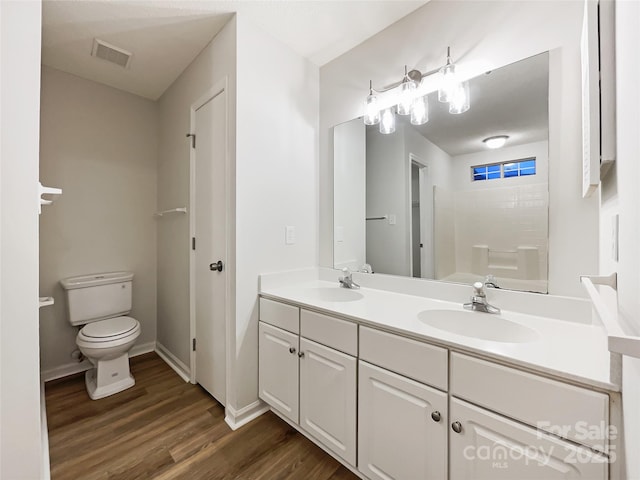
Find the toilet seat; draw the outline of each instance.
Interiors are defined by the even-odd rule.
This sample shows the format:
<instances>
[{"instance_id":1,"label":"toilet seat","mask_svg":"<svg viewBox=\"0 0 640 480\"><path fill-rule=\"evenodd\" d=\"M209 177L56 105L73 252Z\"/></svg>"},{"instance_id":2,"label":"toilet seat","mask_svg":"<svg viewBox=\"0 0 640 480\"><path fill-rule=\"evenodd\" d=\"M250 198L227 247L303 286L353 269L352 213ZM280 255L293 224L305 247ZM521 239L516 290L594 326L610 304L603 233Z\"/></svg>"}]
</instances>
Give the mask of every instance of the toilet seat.
<instances>
[{"instance_id":1,"label":"toilet seat","mask_svg":"<svg viewBox=\"0 0 640 480\"><path fill-rule=\"evenodd\" d=\"M79 347L85 345L94 348L109 348L124 344L139 336L140 332L140 325L138 321L132 317L122 316L90 323L84 326L77 335L76 341Z\"/></svg>"}]
</instances>

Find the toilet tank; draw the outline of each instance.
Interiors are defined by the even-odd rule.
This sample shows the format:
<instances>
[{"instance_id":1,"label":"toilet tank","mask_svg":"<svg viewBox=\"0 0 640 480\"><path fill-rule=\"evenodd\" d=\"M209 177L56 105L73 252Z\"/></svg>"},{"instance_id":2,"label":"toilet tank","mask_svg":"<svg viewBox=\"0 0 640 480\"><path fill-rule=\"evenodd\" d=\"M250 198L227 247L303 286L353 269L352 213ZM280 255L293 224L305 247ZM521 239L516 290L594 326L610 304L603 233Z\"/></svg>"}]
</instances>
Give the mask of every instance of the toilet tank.
<instances>
[{"instance_id":1,"label":"toilet tank","mask_svg":"<svg viewBox=\"0 0 640 480\"><path fill-rule=\"evenodd\" d=\"M71 325L82 325L96 321L128 314L131 310L132 302L132 281L134 274L130 272L111 272L109 273L101 273L71 277L61 280L61 284L66 293L67 300L68 318Z\"/></svg>"}]
</instances>

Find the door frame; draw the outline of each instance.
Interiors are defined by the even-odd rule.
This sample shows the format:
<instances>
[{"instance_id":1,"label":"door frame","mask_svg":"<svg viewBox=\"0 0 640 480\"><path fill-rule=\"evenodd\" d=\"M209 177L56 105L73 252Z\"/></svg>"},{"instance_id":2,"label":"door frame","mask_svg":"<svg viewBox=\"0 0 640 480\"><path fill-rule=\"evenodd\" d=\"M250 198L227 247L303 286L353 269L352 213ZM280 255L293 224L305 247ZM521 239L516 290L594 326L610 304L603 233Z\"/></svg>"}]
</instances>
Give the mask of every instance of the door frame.
<instances>
[{"instance_id":1,"label":"door frame","mask_svg":"<svg viewBox=\"0 0 640 480\"><path fill-rule=\"evenodd\" d=\"M225 93L225 122L227 130L224 149L225 153L225 184L226 188L225 199L226 206L225 211L226 243L225 264L226 268L230 266L229 257L230 247L232 238L230 209L231 205L231 161L229 153L229 116L228 77L224 76L195 101L190 106L190 132L195 133L196 117L196 111L218 95ZM190 170L189 175L190 179L189 192L189 235L188 242L190 254L189 265L189 307L190 329L189 341L190 359L190 382L196 385L196 353L192 347L193 340L196 336L196 322L195 307L196 303L195 288L196 277L195 272L195 251L192 247L191 239L195 237L195 173L196 149L189 146L190 154L189 166ZM229 349L234 343L230 341L232 333L231 284L231 275L227 274L225 285L225 362L226 376L225 380L228 404L229 398L231 371L230 354Z\"/></svg>"},{"instance_id":2,"label":"door frame","mask_svg":"<svg viewBox=\"0 0 640 480\"><path fill-rule=\"evenodd\" d=\"M412 247L413 235L412 210L412 165L417 165L419 169L420 209L420 240L423 245L429 244L430 247L433 243L433 225L427 225L424 220L425 212L423 202L424 196L428 187L428 179L430 175L430 168L428 162L411 152L408 157L408 193L407 197L408 205L409 255L409 268L410 274L413 278L413 251ZM426 262L424 254L425 249L421 249L421 266L422 278L429 278L424 276ZM430 235L429 242L425 242L427 235ZM433 223L433 213L431 213L431 219Z\"/></svg>"}]
</instances>

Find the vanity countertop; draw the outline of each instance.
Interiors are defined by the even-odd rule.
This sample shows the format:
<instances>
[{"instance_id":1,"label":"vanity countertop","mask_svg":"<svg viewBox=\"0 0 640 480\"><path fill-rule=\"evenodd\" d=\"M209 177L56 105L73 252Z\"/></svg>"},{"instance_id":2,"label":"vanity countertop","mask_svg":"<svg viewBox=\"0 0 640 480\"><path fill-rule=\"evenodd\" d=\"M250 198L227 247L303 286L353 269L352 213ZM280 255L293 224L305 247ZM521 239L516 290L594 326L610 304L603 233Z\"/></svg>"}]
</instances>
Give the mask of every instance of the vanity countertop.
<instances>
[{"instance_id":1,"label":"vanity countertop","mask_svg":"<svg viewBox=\"0 0 640 480\"><path fill-rule=\"evenodd\" d=\"M610 356L607 346L607 337L601 326L560 320L503 310L502 317L535 330L539 335L537 340L524 343L514 343L485 340L456 334L430 326L418 318L418 313L427 310L451 310L464 311L462 304L364 287L354 291L363 295L356 301L330 301L317 295L318 289L339 289L338 283L321 280L307 280L293 284L286 284L263 286L260 291L261 296L274 300L298 304L303 307L351 320L361 324L420 339L458 351L472 353L504 363L560 378L586 386L618 392L620 387L610 382ZM491 315L482 313L476 315Z\"/></svg>"}]
</instances>

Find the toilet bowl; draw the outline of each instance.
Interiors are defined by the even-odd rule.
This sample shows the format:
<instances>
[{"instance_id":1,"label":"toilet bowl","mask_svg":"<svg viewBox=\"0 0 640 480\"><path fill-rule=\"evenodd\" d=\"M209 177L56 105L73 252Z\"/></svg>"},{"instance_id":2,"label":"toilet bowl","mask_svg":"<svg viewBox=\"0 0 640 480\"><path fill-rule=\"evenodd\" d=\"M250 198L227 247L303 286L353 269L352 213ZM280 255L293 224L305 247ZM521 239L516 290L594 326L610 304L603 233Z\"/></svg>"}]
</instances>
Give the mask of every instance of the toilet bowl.
<instances>
[{"instance_id":1,"label":"toilet bowl","mask_svg":"<svg viewBox=\"0 0 640 480\"><path fill-rule=\"evenodd\" d=\"M85 381L89 397L95 400L111 395L133 386L135 382L130 372L129 365L128 352L134 344L140 333L140 325L138 321L130 317L123 316L100 321L88 324L80 330L76 338L76 342L80 350L95 367L85 373Z\"/></svg>"},{"instance_id":2,"label":"toilet bowl","mask_svg":"<svg viewBox=\"0 0 640 480\"><path fill-rule=\"evenodd\" d=\"M134 318L125 315L131 311L132 301L132 284L133 274L129 272L116 272L112 273L96 274L67 278L60 282L66 291L69 322L74 326L82 327L76 337L76 343L79 349L94 367L86 372L85 381L88 393L91 399L96 400L119 392L133 386L135 382L130 372L128 353L141 333L140 323Z\"/></svg>"}]
</instances>

